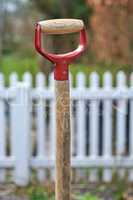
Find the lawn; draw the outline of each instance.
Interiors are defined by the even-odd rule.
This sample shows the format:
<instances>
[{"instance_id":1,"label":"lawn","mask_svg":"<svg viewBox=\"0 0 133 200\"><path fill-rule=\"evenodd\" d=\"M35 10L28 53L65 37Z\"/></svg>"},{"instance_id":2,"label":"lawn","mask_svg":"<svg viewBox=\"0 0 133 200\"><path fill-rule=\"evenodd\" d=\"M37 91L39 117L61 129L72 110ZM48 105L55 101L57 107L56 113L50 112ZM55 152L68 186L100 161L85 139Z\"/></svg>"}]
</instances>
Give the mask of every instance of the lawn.
<instances>
[{"instance_id":1,"label":"lawn","mask_svg":"<svg viewBox=\"0 0 133 200\"><path fill-rule=\"evenodd\" d=\"M33 83L35 79L35 76L39 70L38 58L34 57L35 58L23 58L15 56L4 56L0 61L0 72L2 72L4 74L6 82L6 84L8 84L9 76L12 72L16 72L18 75L20 80L25 72L27 72L27 71L31 73L33 78ZM111 65L101 64L94 65L88 64L84 65L77 63L78 64L73 64L70 66L70 70L73 76L74 80L74 85L75 83L76 74L79 72L83 72L87 78L91 72L95 71L100 75L101 79L104 72L109 71L112 73L113 77L114 80L115 78L115 76L118 71L122 70L128 75L133 71L131 66L122 66L110 64ZM88 85L88 80L87 83ZM44 62L45 64L45 61Z\"/></svg>"}]
</instances>

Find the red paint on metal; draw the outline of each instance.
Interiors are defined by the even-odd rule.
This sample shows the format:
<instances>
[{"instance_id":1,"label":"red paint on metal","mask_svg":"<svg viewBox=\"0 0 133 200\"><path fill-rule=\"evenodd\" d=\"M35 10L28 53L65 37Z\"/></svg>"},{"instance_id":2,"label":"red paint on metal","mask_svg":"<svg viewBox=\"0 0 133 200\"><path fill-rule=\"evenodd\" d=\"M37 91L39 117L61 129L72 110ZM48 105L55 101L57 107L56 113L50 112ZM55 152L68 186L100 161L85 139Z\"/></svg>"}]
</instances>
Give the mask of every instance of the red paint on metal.
<instances>
[{"instance_id":1,"label":"red paint on metal","mask_svg":"<svg viewBox=\"0 0 133 200\"><path fill-rule=\"evenodd\" d=\"M68 65L75 59L80 56L83 51L85 50L87 43L87 38L85 28L80 31L80 38L79 45L77 49L71 52L63 54L53 54L46 51L45 50L42 46L41 40L42 34L41 27L39 23L37 23L35 29L35 47L38 52L44 57L50 61L55 64L54 72L54 76L55 80L68 80Z\"/></svg>"}]
</instances>

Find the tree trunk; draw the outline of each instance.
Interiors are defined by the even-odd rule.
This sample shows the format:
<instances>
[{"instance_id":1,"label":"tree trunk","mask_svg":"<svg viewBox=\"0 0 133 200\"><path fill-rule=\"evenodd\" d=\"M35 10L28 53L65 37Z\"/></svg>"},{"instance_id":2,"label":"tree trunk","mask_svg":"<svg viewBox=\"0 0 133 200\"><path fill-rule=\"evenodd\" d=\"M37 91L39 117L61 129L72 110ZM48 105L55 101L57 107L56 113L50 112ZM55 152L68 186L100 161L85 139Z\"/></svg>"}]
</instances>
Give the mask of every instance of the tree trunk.
<instances>
[{"instance_id":1,"label":"tree trunk","mask_svg":"<svg viewBox=\"0 0 133 200\"><path fill-rule=\"evenodd\" d=\"M132 10L129 11L131 8L131 5L129 6L130 5L132 0L117 0L113 1L105 0L88 0L88 3L92 6L93 10L93 15L91 19L91 24L93 35L93 40L92 47L96 57L99 61L110 62L126 63L127 64L131 62L132 58L130 45L131 41L131 37L130 34L133 35L133 32L129 31L129 20L132 15Z\"/></svg>"}]
</instances>

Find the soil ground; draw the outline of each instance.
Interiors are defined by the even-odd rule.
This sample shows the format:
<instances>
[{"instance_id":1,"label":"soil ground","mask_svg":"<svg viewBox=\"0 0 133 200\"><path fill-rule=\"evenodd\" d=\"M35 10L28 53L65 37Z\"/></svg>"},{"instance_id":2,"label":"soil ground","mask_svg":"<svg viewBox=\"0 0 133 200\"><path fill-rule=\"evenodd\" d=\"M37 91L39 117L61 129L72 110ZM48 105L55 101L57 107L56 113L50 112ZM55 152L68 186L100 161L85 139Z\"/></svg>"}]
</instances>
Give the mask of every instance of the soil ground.
<instances>
[{"instance_id":1,"label":"soil ground","mask_svg":"<svg viewBox=\"0 0 133 200\"><path fill-rule=\"evenodd\" d=\"M100 200L120 200L124 199L122 198L124 193L131 188L132 193L133 191L133 185L124 185L123 182L120 182L116 184L87 184L89 185L80 184L72 185L72 199L75 200L79 199L79 197L83 196L87 193L91 193L91 194L96 196L99 197ZM5 185L1 184L0 187L0 200L30 200L30 196L29 198L28 193L29 188L22 189L18 188L13 185L9 184ZM51 185L46 186L40 185L42 186L34 185L34 188L32 185L31 187L36 189L38 187L44 188L48 193L54 193L54 185L50 186Z\"/></svg>"}]
</instances>

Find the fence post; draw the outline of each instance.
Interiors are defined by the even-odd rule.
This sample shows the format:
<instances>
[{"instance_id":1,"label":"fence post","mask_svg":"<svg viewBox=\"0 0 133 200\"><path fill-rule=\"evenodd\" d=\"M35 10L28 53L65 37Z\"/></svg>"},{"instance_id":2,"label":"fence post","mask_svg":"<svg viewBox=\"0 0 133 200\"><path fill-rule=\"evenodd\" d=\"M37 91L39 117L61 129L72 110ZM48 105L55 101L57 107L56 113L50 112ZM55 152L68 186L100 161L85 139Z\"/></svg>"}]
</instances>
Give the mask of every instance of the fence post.
<instances>
[{"instance_id":1,"label":"fence post","mask_svg":"<svg viewBox=\"0 0 133 200\"><path fill-rule=\"evenodd\" d=\"M29 83L17 83L15 90L16 90L16 97L14 101L12 102L14 109L12 110L14 119L12 119L12 123L14 123L13 128L14 126L14 138L13 136L14 144L14 151L15 161L14 182L19 186L25 186L29 183L30 171L30 149L31 151L30 144L30 97L30 88L28 84Z\"/></svg>"}]
</instances>

